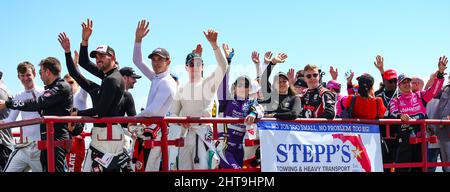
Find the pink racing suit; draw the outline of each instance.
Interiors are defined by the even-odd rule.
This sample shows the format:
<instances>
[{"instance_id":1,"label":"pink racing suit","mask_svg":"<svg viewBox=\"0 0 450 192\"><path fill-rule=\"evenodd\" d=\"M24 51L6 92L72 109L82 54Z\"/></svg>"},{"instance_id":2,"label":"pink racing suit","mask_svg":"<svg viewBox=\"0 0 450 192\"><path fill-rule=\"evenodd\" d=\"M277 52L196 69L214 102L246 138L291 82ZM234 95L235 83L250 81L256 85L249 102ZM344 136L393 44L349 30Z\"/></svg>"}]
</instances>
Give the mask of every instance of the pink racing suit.
<instances>
[{"instance_id":1,"label":"pink racing suit","mask_svg":"<svg viewBox=\"0 0 450 192\"><path fill-rule=\"evenodd\" d=\"M407 114L413 119L427 119L426 104L434 97L435 97L442 88L444 83L444 78L441 73L435 80L432 86L428 89L424 91L420 91L413 93L403 94L397 97L392 99L390 105L390 112L394 117L399 118L403 114ZM399 144L396 152L395 161L397 163L403 163L420 162L422 161L421 152L421 144L409 144L409 138L414 136L421 137L420 129L420 125L414 125L402 124L399 131L398 129L399 141L398 139ZM419 172L422 170L419 168L399 168L395 170L399 172L410 171Z\"/></svg>"}]
</instances>

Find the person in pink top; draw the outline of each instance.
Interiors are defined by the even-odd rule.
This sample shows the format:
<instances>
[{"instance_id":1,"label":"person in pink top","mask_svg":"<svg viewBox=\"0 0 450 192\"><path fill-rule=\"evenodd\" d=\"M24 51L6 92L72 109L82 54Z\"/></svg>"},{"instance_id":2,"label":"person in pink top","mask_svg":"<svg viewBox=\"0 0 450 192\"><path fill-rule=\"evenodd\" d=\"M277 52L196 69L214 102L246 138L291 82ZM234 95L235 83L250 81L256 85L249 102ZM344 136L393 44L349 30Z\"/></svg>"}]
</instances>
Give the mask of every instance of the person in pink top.
<instances>
[{"instance_id":1,"label":"person in pink top","mask_svg":"<svg viewBox=\"0 0 450 192\"><path fill-rule=\"evenodd\" d=\"M400 118L403 122L407 122L413 119L427 119L426 105L432 98L436 96L441 89L444 83L444 73L448 62L447 57L444 56L439 58L438 68L433 85L429 88L427 90L414 92L412 91L411 78L405 74L398 75L398 86L400 93L400 95L392 100L390 107L391 114L396 118ZM409 144L409 137L421 137L420 130L420 126L414 125L402 124L398 134L399 136L399 144L396 156L396 163L417 162L421 162L421 144ZM421 171L421 168L399 168L395 170L401 172L406 171Z\"/></svg>"}]
</instances>

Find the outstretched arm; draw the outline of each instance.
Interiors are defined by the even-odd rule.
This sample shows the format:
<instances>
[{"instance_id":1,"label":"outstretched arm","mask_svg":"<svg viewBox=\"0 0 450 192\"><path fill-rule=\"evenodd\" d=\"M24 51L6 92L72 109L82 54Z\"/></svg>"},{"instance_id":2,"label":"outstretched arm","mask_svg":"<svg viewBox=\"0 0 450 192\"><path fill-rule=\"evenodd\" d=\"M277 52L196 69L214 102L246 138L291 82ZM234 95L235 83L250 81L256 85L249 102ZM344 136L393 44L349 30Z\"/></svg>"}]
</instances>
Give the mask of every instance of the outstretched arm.
<instances>
[{"instance_id":1,"label":"outstretched arm","mask_svg":"<svg viewBox=\"0 0 450 192\"><path fill-rule=\"evenodd\" d=\"M79 62L80 66L82 67L95 76L101 79L103 79L104 75L103 71L97 68L96 64L90 61L89 57L88 48L88 42L93 30L93 24L92 20L88 19L87 20L87 21L82 23L82 41L80 45L80 49Z\"/></svg>"},{"instance_id":2,"label":"outstretched arm","mask_svg":"<svg viewBox=\"0 0 450 192\"><path fill-rule=\"evenodd\" d=\"M142 55L142 49L141 47L143 38L148 34L150 30L149 27L149 21L145 20L142 20L138 22L138 25L135 34L135 42L133 54L133 62L139 69L148 79L152 80L155 75L155 73L152 68L149 67L144 61Z\"/></svg>"},{"instance_id":3,"label":"outstretched arm","mask_svg":"<svg viewBox=\"0 0 450 192\"><path fill-rule=\"evenodd\" d=\"M70 75L80 86L83 90L85 90L90 93L92 90L97 89L100 87L99 85L89 80L88 80L83 76L81 74L76 67L76 65L73 60L71 54L70 44L70 40L67 36L66 33L60 33L58 37L58 40L60 43L65 52L66 64L68 71Z\"/></svg>"}]
</instances>

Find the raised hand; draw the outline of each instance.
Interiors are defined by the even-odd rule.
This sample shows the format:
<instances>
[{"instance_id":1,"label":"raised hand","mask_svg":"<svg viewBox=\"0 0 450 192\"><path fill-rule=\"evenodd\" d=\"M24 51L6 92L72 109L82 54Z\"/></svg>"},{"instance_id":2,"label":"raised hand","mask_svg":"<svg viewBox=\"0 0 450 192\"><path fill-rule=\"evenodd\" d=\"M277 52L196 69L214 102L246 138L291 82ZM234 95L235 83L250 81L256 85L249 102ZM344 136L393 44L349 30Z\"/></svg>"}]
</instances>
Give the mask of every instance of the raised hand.
<instances>
[{"instance_id":1,"label":"raised hand","mask_svg":"<svg viewBox=\"0 0 450 192\"><path fill-rule=\"evenodd\" d=\"M375 67L381 72L379 73L384 73L384 58L382 56L378 55L376 57L376 61L374 63Z\"/></svg>"},{"instance_id":2,"label":"raised hand","mask_svg":"<svg viewBox=\"0 0 450 192\"><path fill-rule=\"evenodd\" d=\"M58 40L65 52L65 53L69 53L71 52L70 47L70 41L65 32L61 33L59 33L58 38Z\"/></svg>"},{"instance_id":3,"label":"raised hand","mask_svg":"<svg viewBox=\"0 0 450 192\"><path fill-rule=\"evenodd\" d=\"M82 44L86 46L93 31L93 21L89 19L87 19L87 21L82 23Z\"/></svg>"},{"instance_id":4,"label":"raised hand","mask_svg":"<svg viewBox=\"0 0 450 192\"><path fill-rule=\"evenodd\" d=\"M271 51L269 51L265 53L264 58L264 63L267 64L272 60L272 55L273 55Z\"/></svg>"},{"instance_id":5,"label":"raised hand","mask_svg":"<svg viewBox=\"0 0 450 192\"><path fill-rule=\"evenodd\" d=\"M227 59L230 58L230 55L234 54L234 48L231 48L231 51L230 49L228 45L228 44L223 43L222 46L224 52Z\"/></svg>"},{"instance_id":6,"label":"raised hand","mask_svg":"<svg viewBox=\"0 0 450 192\"><path fill-rule=\"evenodd\" d=\"M280 63L284 63L285 61L288 57L288 55L284 53L279 53L276 57L272 58L272 63L276 64Z\"/></svg>"},{"instance_id":7,"label":"raised hand","mask_svg":"<svg viewBox=\"0 0 450 192\"><path fill-rule=\"evenodd\" d=\"M346 73L346 77L347 81L348 84L352 84L352 80L354 76L354 72L350 70L350 71Z\"/></svg>"},{"instance_id":8,"label":"raised hand","mask_svg":"<svg viewBox=\"0 0 450 192\"><path fill-rule=\"evenodd\" d=\"M338 76L338 69L333 67L334 66L330 66L330 72L329 70L331 77L332 75L332 79L334 80L337 80Z\"/></svg>"},{"instance_id":9,"label":"raised hand","mask_svg":"<svg viewBox=\"0 0 450 192\"><path fill-rule=\"evenodd\" d=\"M207 32L203 32L208 41L210 42L213 48L213 49L217 49L218 47L217 38L218 40L218 34L215 30L211 29L210 28Z\"/></svg>"},{"instance_id":10,"label":"raised hand","mask_svg":"<svg viewBox=\"0 0 450 192\"><path fill-rule=\"evenodd\" d=\"M248 115L245 119L245 124L250 125L254 123L256 118L254 115Z\"/></svg>"},{"instance_id":11,"label":"raised hand","mask_svg":"<svg viewBox=\"0 0 450 192\"><path fill-rule=\"evenodd\" d=\"M296 71L292 68L290 68L287 74L289 81L290 85L294 85L296 81L295 72Z\"/></svg>"},{"instance_id":12,"label":"raised hand","mask_svg":"<svg viewBox=\"0 0 450 192\"><path fill-rule=\"evenodd\" d=\"M438 70L440 73L444 73L447 67L448 60L446 56L445 55L441 57L440 56L438 66Z\"/></svg>"},{"instance_id":13,"label":"raised hand","mask_svg":"<svg viewBox=\"0 0 450 192\"><path fill-rule=\"evenodd\" d=\"M193 50L193 53L197 54L201 57L202 56L202 52L203 50L201 44L199 44L195 47L197 48Z\"/></svg>"},{"instance_id":14,"label":"raised hand","mask_svg":"<svg viewBox=\"0 0 450 192\"><path fill-rule=\"evenodd\" d=\"M135 42L138 43L142 42L142 40L149 32L150 31L149 26L149 21L148 21L144 19L140 21L139 21L136 29L135 36Z\"/></svg>"},{"instance_id":15,"label":"raised hand","mask_svg":"<svg viewBox=\"0 0 450 192\"><path fill-rule=\"evenodd\" d=\"M260 62L259 53L255 51L253 51L251 57L254 64L260 64Z\"/></svg>"}]
</instances>

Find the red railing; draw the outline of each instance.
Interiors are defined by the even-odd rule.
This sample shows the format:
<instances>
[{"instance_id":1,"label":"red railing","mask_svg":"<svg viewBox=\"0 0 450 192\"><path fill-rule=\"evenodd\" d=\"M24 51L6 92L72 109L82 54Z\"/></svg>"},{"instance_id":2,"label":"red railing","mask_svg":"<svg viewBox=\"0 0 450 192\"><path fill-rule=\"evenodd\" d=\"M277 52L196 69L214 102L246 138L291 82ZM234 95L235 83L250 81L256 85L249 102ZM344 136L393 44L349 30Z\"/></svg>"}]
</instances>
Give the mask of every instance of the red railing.
<instances>
[{"instance_id":1,"label":"red railing","mask_svg":"<svg viewBox=\"0 0 450 192\"><path fill-rule=\"evenodd\" d=\"M54 150L53 146L63 144L59 143L55 144L53 135L54 131L54 123L106 123L108 131L112 133L111 128L113 123L134 123L157 124L161 127L161 142L150 141L150 146L161 146L162 158L162 171L169 171L168 154L168 146L173 145L180 146L180 140L168 140L168 132L167 123L202 123L213 124L213 140L218 140L218 133L217 124L230 123L243 123L245 119L233 118L200 118L178 117L153 118L135 117L120 117L102 118L63 116L64 117L51 116L21 121L0 125L0 130L34 124L46 123L47 137L46 146L48 151L47 155L48 161L48 172L55 172L54 155ZM431 124L446 125L450 125L450 120L412 120L406 123L398 119L363 120L359 119L336 119L332 120L322 119L297 119L286 122L307 123L324 123L339 124L348 123L369 124L386 125L386 139L393 139L390 135L390 125L401 124L421 125L421 133L422 137L409 139L411 143L421 143L422 153L422 162L408 163L395 163L383 164L384 168L396 168L421 167L425 173L428 167L446 166L450 166L450 162L429 163L427 159L427 142L433 143L437 141L435 137L426 137L426 125ZM244 142L248 145L254 145L259 143L259 141L250 141L248 140ZM277 120L272 118L264 118L259 121L272 121ZM106 140L113 140L112 134L107 134Z\"/></svg>"}]
</instances>

